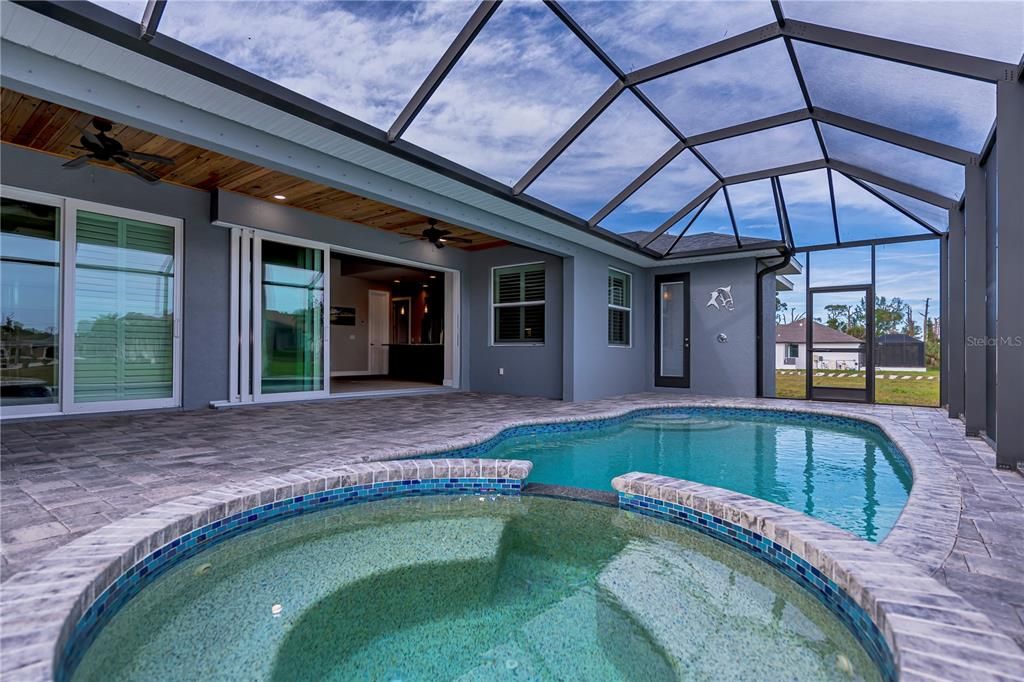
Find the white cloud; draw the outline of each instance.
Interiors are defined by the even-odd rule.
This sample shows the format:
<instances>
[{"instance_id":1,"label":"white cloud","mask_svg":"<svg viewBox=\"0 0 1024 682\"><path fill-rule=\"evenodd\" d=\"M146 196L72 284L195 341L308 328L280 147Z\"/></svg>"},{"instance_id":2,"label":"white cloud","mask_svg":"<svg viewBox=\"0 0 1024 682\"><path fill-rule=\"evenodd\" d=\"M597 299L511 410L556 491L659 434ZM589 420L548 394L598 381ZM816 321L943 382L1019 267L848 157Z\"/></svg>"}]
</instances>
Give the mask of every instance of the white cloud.
<instances>
[{"instance_id":1,"label":"white cloud","mask_svg":"<svg viewBox=\"0 0 1024 682\"><path fill-rule=\"evenodd\" d=\"M335 3L294 2L197 2L193 0L175 0L168 4L159 29L164 33L371 124L386 130L472 13L476 3L467 1L400 3L347 2Z\"/></svg>"},{"instance_id":2,"label":"white cloud","mask_svg":"<svg viewBox=\"0 0 1024 682\"><path fill-rule=\"evenodd\" d=\"M1015 63L1019 61L1024 50L1024 3L1015 0L983 1L916 0L908 1L884 0L829 1L783 0L782 7L787 17L898 40Z\"/></svg>"}]
</instances>

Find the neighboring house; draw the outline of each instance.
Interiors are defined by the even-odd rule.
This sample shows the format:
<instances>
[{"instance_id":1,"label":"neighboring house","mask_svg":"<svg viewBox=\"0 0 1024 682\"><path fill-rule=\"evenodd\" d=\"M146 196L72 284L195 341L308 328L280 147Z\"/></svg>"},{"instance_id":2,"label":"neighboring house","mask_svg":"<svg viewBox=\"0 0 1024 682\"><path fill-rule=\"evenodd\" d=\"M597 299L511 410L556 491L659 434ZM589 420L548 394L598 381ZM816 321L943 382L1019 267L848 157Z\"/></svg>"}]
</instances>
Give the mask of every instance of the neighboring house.
<instances>
[{"instance_id":1,"label":"neighboring house","mask_svg":"<svg viewBox=\"0 0 1024 682\"><path fill-rule=\"evenodd\" d=\"M892 333L880 336L876 339L875 354L875 365L880 369L895 369L915 371L925 371L925 345L923 341L907 334Z\"/></svg>"},{"instance_id":2,"label":"neighboring house","mask_svg":"<svg viewBox=\"0 0 1024 682\"><path fill-rule=\"evenodd\" d=\"M835 351L814 353L813 369L850 370L862 369L865 363L864 352L846 351L862 341L858 339L821 323L813 322L814 326L813 332L815 348L836 349ZM776 327L776 369L806 369L807 363L806 329L804 319Z\"/></svg>"}]
</instances>

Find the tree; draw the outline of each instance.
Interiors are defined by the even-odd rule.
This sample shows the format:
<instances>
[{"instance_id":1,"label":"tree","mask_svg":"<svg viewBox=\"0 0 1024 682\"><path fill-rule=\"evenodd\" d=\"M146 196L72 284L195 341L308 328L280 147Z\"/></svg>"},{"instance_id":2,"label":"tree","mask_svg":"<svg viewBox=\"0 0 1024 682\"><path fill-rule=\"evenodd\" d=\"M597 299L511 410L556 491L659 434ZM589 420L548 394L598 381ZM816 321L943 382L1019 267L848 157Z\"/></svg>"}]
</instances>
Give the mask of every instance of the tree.
<instances>
[{"instance_id":1,"label":"tree","mask_svg":"<svg viewBox=\"0 0 1024 682\"><path fill-rule=\"evenodd\" d=\"M904 318L904 311L906 307L900 297L894 297L890 300L883 296L881 297L876 297L874 314L875 332L876 336L895 333L899 330L899 326Z\"/></svg>"}]
</instances>

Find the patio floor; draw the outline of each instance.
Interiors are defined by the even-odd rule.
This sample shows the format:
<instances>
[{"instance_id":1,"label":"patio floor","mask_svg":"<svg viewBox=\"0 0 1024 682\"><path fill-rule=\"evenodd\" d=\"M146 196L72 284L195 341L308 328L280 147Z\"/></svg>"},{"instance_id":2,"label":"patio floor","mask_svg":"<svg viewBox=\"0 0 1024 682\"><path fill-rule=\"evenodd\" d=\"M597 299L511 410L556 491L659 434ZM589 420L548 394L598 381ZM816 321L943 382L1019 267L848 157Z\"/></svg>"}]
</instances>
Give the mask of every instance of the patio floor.
<instances>
[{"instance_id":1,"label":"patio floor","mask_svg":"<svg viewBox=\"0 0 1024 682\"><path fill-rule=\"evenodd\" d=\"M439 445L466 438L500 423L586 415L626 404L690 402L700 399L652 393L577 403L494 395L449 393L388 398L284 404L217 410L155 413L6 423L3 428L0 510L3 514L1 568L3 581L44 554L100 526L153 505L229 482L240 482L324 461L346 462L393 457L400 451ZM934 575L989 615L996 627L1024 645L1024 499L1024 477L1015 472L994 470L995 454L983 440L964 438L962 426L936 408L818 404L831 410L871 415L901 423L934 449L955 471L962 489L963 510L954 550ZM766 405L814 405L806 402L766 400Z\"/></svg>"}]
</instances>

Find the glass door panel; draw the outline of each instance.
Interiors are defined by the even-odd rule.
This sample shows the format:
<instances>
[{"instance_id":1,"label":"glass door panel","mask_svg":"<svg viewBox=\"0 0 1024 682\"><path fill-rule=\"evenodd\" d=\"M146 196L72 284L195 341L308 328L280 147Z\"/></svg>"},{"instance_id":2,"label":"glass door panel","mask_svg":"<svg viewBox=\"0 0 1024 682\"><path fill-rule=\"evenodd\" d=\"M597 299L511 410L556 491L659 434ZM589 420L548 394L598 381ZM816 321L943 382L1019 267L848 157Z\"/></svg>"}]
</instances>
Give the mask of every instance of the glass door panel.
<instances>
[{"instance_id":1,"label":"glass door panel","mask_svg":"<svg viewBox=\"0 0 1024 682\"><path fill-rule=\"evenodd\" d=\"M57 207L3 197L0 207L0 331L0 404L5 410L33 405L32 411L57 409L59 398L59 339L61 300L60 291L60 211Z\"/></svg>"},{"instance_id":2,"label":"glass door panel","mask_svg":"<svg viewBox=\"0 0 1024 682\"><path fill-rule=\"evenodd\" d=\"M77 211L75 230L74 313L74 403L153 400L173 400L175 396L175 227L85 211Z\"/></svg>"},{"instance_id":3,"label":"glass door panel","mask_svg":"<svg viewBox=\"0 0 1024 682\"><path fill-rule=\"evenodd\" d=\"M655 336L656 340L655 359L655 386L689 387L689 328L688 275L656 276L655 291L658 303L655 321Z\"/></svg>"},{"instance_id":4,"label":"glass door panel","mask_svg":"<svg viewBox=\"0 0 1024 682\"><path fill-rule=\"evenodd\" d=\"M258 385L261 394L286 394L320 392L325 390L324 348L326 335L324 273L325 253L323 249L263 239L258 241L260 287L260 375Z\"/></svg>"},{"instance_id":5,"label":"glass door panel","mask_svg":"<svg viewBox=\"0 0 1024 682\"><path fill-rule=\"evenodd\" d=\"M808 329L810 351L808 355L810 366L807 374L808 394L811 399L835 400L865 402L870 401L873 381L871 371L871 348L867 341L871 335L872 301L869 288L851 288L831 287L810 292L811 324Z\"/></svg>"}]
</instances>

